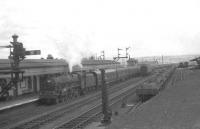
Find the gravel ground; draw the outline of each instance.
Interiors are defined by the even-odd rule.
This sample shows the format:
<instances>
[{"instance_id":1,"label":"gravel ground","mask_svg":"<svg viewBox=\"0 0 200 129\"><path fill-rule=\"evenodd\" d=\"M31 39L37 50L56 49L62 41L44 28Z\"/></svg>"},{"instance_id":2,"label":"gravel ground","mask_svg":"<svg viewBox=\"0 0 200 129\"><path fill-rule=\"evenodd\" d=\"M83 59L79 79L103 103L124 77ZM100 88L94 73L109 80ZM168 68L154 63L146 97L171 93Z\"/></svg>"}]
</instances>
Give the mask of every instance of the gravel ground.
<instances>
[{"instance_id":1,"label":"gravel ground","mask_svg":"<svg viewBox=\"0 0 200 129\"><path fill-rule=\"evenodd\" d=\"M127 113L120 114L116 117L113 118L113 123L105 129L200 129L200 84L200 70L194 70L178 69L173 79L172 78L173 83L169 83L168 87L158 95L153 98L145 103L135 110L130 111Z\"/></svg>"}]
</instances>

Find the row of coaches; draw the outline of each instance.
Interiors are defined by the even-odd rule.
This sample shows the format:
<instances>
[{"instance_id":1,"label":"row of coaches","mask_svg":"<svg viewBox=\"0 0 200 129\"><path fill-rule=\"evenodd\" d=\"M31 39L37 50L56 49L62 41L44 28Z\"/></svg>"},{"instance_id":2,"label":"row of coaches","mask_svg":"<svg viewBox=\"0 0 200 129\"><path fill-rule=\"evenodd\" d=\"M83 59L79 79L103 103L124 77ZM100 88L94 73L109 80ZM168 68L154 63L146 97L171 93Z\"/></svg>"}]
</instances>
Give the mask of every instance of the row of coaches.
<instances>
[{"instance_id":1,"label":"row of coaches","mask_svg":"<svg viewBox=\"0 0 200 129\"><path fill-rule=\"evenodd\" d=\"M101 72L99 71L80 71L78 72L73 72L67 75L63 75L56 77L46 77L43 82L41 89L39 101L42 103L55 103L62 102L68 99L82 95L86 94L90 91L96 90L100 88L102 83ZM106 84L112 84L116 82L122 81L142 74L143 75L147 75L150 71L151 73L149 66L148 68L146 64L142 67L147 67L146 70L146 74L144 70L141 73L141 71L141 66L127 67L123 68L113 69L107 69L105 73L105 78Z\"/></svg>"}]
</instances>

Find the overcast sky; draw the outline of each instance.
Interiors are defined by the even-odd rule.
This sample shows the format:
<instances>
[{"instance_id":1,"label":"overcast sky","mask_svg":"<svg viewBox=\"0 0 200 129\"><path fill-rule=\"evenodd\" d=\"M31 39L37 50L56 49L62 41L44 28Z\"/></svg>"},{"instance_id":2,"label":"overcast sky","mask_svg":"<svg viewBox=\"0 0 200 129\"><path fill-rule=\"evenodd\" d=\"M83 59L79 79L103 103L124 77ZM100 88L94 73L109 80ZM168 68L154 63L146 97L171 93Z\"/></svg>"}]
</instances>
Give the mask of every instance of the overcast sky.
<instances>
[{"instance_id":1,"label":"overcast sky","mask_svg":"<svg viewBox=\"0 0 200 129\"><path fill-rule=\"evenodd\" d=\"M12 40L11 36L15 33L19 35L19 41L23 42L25 47L28 49L39 49L43 52L41 56L45 57L49 53L56 57L61 57L74 62L82 56L96 53L100 56L100 51L105 50L106 56L111 57L117 55L117 48L125 49L127 47L131 47L130 52L131 56L143 56L193 54L200 54L200 1L196 0L120 0L55 0L0 0L0 45L8 44ZM2 58L6 58L8 54L6 50L1 49Z\"/></svg>"}]
</instances>

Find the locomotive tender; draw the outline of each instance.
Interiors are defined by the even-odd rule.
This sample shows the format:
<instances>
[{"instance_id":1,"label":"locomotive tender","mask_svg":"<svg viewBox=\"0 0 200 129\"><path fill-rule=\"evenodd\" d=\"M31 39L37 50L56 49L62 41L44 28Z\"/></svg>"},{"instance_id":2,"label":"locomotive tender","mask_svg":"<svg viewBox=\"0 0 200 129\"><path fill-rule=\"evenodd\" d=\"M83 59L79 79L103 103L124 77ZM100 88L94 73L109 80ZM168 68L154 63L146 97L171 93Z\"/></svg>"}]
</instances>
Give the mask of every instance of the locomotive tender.
<instances>
[{"instance_id":1,"label":"locomotive tender","mask_svg":"<svg viewBox=\"0 0 200 129\"><path fill-rule=\"evenodd\" d=\"M101 82L101 75L100 71L87 71L89 72L84 71L81 71L77 72L73 72L67 75L63 75L56 77L48 77L45 79L43 81L39 98L40 103L46 103L48 104L62 102L68 99L82 95L86 94L90 91L100 89L102 83ZM114 69L110 69L106 70L105 76L106 84L110 84L128 79L129 78L137 76L141 74L140 70L141 70L140 66L133 66L135 67L130 67ZM145 75L149 74L146 72L151 72L148 67L146 69L141 72Z\"/></svg>"}]
</instances>

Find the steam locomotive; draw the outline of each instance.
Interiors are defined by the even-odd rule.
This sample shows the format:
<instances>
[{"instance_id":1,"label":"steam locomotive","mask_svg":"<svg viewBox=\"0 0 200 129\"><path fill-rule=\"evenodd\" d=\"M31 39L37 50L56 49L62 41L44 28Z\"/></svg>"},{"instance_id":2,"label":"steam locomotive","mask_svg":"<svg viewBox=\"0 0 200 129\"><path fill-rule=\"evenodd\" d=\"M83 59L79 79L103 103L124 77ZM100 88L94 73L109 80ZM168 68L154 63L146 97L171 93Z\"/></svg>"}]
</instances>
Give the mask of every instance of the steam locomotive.
<instances>
[{"instance_id":1,"label":"steam locomotive","mask_svg":"<svg viewBox=\"0 0 200 129\"><path fill-rule=\"evenodd\" d=\"M85 72L87 71L81 71L79 72L73 72L67 75L63 75L55 77L46 77L43 81L43 83L41 89L39 98L39 102L42 103L49 104L62 102L72 98L77 97L81 95L87 94L88 92L100 89L102 83L101 82L101 75L100 71L91 71ZM143 66L128 67L124 68L112 69L106 70L105 76L106 84L110 84L125 80L129 78L137 76L141 74L146 75L150 72L152 72L148 69L150 68L145 65Z\"/></svg>"}]
</instances>

